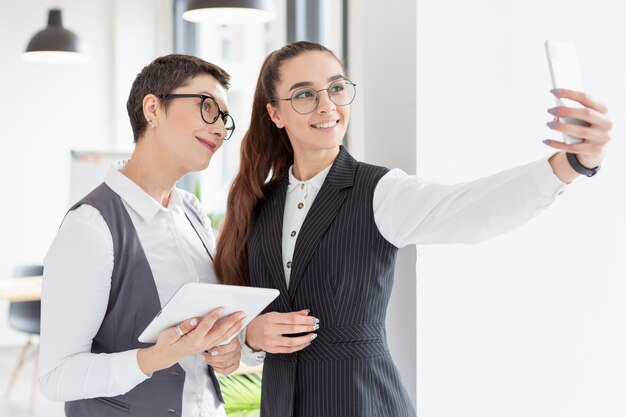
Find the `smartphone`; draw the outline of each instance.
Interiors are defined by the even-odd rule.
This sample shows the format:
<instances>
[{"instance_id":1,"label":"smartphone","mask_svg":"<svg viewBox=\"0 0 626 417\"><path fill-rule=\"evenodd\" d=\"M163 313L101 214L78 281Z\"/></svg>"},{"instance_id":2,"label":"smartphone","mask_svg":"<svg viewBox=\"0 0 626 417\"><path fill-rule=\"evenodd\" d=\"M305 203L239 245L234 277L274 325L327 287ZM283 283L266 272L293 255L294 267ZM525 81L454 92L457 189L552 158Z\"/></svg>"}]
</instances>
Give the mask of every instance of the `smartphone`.
<instances>
[{"instance_id":1,"label":"smartphone","mask_svg":"<svg viewBox=\"0 0 626 417\"><path fill-rule=\"evenodd\" d=\"M584 91L578 57L574 43L554 40L546 40L545 45L553 88L561 88L580 91ZM564 106L576 108L580 108L584 107L580 103L564 98L555 97L557 106ZM560 118L560 122L584 126L590 126L589 123L579 119L571 118ZM582 142L582 138L565 134L563 134L565 144L574 144Z\"/></svg>"}]
</instances>

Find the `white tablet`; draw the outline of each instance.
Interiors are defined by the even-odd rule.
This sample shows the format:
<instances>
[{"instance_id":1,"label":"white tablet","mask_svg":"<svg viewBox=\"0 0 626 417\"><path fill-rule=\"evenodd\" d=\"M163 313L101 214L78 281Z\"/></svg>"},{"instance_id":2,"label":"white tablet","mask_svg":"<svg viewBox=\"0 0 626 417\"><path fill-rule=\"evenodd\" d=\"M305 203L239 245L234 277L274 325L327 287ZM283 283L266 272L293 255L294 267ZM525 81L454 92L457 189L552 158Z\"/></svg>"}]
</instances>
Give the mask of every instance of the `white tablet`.
<instances>
[{"instance_id":1,"label":"white tablet","mask_svg":"<svg viewBox=\"0 0 626 417\"><path fill-rule=\"evenodd\" d=\"M177 325L187 319L195 317L201 318L215 308L224 307L224 311L219 318L224 317L238 311L243 311L246 315L244 322L244 327L251 321L272 301L279 295L279 291L275 289L200 283L188 283L181 286L150 323L138 338L141 343L155 343L159 334L167 328Z\"/></svg>"}]
</instances>

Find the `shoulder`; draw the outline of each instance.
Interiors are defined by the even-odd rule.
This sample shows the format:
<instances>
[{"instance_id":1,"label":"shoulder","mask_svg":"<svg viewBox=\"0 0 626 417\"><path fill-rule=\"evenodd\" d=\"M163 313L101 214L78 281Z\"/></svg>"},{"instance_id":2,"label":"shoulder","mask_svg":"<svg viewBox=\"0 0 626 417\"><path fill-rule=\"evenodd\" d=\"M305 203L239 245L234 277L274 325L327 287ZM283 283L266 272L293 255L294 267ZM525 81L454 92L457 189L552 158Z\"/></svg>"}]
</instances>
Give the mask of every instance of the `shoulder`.
<instances>
[{"instance_id":1,"label":"shoulder","mask_svg":"<svg viewBox=\"0 0 626 417\"><path fill-rule=\"evenodd\" d=\"M111 189L105 182L103 182L91 191L74 205L71 210L83 204L88 204L95 207L101 207L105 205L109 202L113 200L117 197L119 200L119 197L116 192Z\"/></svg>"},{"instance_id":2,"label":"shoulder","mask_svg":"<svg viewBox=\"0 0 626 417\"><path fill-rule=\"evenodd\" d=\"M367 163L362 161L358 161L342 146L340 149L340 153L335 161L334 168L341 170L354 171L357 177L376 177L380 178L390 170L385 167Z\"/></svg>"},{"instance_id":3,"label":"shoulder","mask_svg":"<svg viewBox=\"0 0 626 417\"><path fill-rule=\"evenodd\" d=\"M84 203L68 211L61 225L59 232L71 229L72 230L81 230L97 232L111 240L111 234L104 218L99 210L95 207L88 203Z\"/></svg>"},{"instance_id":4,"label":"shoulder","mask_svg":"<svg viewBox=\"0 0 626 417\"><path fill-rule=\"evenodd\" d=\"M111 232L105 220L100 212L94 207L88 204L83 204L67 212L65 217L50 248L49 253L57 253L60 247L74 254L69 257L75 257L77 253L104 253L101 251L112 254L113 250L113 240Z\"/></svg>"},{"instance_id":5,"label":"shoulder","mask_svg":"<svg viewBox=\"0 0 626 417\"><path fill-rule=\"evenodd\" d=\"M357 165L356 176L355 178L356 182L363 182L369 184L375 184L389 172L390 172L389 168L381 166L370 164L363 162L358 162Z\"/></svg>"},{"instance_id":6,"label":"shoulder","mask_svg":"<svg viewBox=\"0 0 626 417\"><path fill-rule=\"evenodd\" d=\"M359 170L370 175L382 174L383 175L390 171L390 169L386 167L382 166L374 165L360 161L356 163Z\"/></svg>"}]
</instances>

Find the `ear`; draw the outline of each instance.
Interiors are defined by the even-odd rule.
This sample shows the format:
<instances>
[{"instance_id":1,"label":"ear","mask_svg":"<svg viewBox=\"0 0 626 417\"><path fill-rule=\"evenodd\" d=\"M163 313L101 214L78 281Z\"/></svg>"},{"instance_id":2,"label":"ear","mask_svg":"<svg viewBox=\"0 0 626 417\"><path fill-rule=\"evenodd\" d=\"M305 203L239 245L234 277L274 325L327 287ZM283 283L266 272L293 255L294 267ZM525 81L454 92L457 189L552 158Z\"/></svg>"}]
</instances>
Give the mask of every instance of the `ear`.
<instances>
[{"instance_id":1,"label":"ear","mask_svg":"<svg viewBox=\"0 0 626 417\"><path fill-rule=\"evenodd\" d=\"M159 99L153 94L149 94L144 97L142 104L143 108L143 112L147 122L150 127L156 127L158 124L157 117L159 106Z\"/></svg>"},{"instance_id":2,"label":"ear","mask_svg":"<svg viewBox=\"0 0 626 417\"><path fill-rule=\"evenodd\" d=\"M271 119L277 127L278 128L280 129L284 127L284 124L281 119L278 110L270 103L266 103L266 108Z\"/></svg>"}]
</instances>

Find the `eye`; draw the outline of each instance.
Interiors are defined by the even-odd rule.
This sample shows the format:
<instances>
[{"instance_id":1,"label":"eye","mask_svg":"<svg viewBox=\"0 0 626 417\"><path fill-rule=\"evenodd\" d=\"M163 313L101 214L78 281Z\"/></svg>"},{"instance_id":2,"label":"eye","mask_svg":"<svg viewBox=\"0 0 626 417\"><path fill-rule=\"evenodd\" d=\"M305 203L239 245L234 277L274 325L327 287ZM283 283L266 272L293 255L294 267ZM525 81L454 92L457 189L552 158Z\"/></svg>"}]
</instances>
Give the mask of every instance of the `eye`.
<instances>
[{"instance_id":1,"label":"eye","mask_svg":"<svg viewBox=\"0 0 626 417\"><path fill-rule=\"evenodd\" d=\"M303 89L305 90L300 90L295 92L292 97L292 99L297 100L304 100L313 98L316 96L316 92L314 90L310 89Z\"/></svg>"},{"instance_id":2,"label":"eye","mask_svg":"<svg viewBox=\"0 0 626 417\"><path fill-rule=\"evenodd\" d=\"M214 105L213 101L209 99L205 99L202 105L202 110L207 113L211 114L215 106Z\"/></svg>"},{"instance_id":3,"label":"eye","mask_svg":"<svg viewBox=\"0 0 626 417\"><path fill-rule=\"evenodd\" d=\"M341 93L344 91L345 87L345 83L341 82L343 83L333 84L329 89L330 93L332 94L336 94Z\"/></svg>"}]
</instances>

